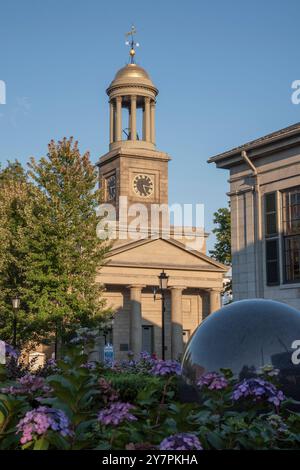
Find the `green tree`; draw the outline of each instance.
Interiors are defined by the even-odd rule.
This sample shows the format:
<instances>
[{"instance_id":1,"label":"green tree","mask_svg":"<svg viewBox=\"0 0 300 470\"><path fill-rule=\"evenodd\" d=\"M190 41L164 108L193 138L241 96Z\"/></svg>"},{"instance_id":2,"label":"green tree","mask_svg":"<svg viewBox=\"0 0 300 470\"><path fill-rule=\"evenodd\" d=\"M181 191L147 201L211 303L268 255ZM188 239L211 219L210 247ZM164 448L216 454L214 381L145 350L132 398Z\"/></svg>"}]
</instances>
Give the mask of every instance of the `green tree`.
<instances>
[{"instance_id":1,"label":"green tree","mask_svg":"<svg viewBox=\"0 0 300 470\"><path fill-rule=\"evenodd\" d=\"M216 226L212 231L216 237L216 242L213 250L209 251L210 255L216 260L230 267L231 261L231 215L228 207L218 209L218 211L214 213L214 217L213 222Z\"/></svg>"},{"instance_id":2,"label":"green tree","mask_svg":"<svg viewBox=\"0 0 300 470\"><path fill-rule=\"evenodd\" d=\"M36 189L28 182L26 173L19 162L8 162L7 166L0 170L0 338L5 340L11 342L13 338L13 333L14 313L12 306L12 300L16 295L20 296L25 286L26 266L25 260L27 243L27 226L32 210L32 206ZM18 334L18 340L22 339L26 339L26 330L29 334L28 325L28 319L25 302L22 302L17 313L17 329L22 335Z\"/></svg>"},{"instance_id":3,"label":"green tree","mask_svg":"<svg viewBox=\"0 0 300 470\"><path fill-rule=\"evenodd\" d=\"M109 246L96 236L96 228L100 219L95 212L100 200L100 193L97 187L97 172L90 160L89 153L80 154L77 142L65 138L60 143L50 142L47 156L37 161L31 158L29 175L39 190L33 214L28 225L28 243L26 259L26 288L24 292L24 300L28 306L32 323L38 335L53 337L52 333L60 337L65 337L79 327L87 326L92 327L99 324L105 314L104 302L101 296L102 287L96 278Z\"/></svg>"},{"instance_id":4,"label":"green tree","mask_svg":"<svg viewBox=\"0 0 300 470\"><path fill-rule=\"evenodd\" d=\"M22 301L17 313L17 338L18 346L22 347L30 342L53 341L54 336L66 336L79 327L93 327L104 323L107 316L102 296L102 286L98 283L97 276L110 245L96 237L96 228L100 219L95 212L100 200L100 193L97 189L97 173L87 153L81 156L77 144L71 139L60 142L50 142L48 155L39 161L31 159L30 170L27 174L18 162L8 163L7 167L0 170L0 338L11 343L13 336L13 326L14 312L12 306L12 298L17 294Z\"/></svg>"}]
</instances>

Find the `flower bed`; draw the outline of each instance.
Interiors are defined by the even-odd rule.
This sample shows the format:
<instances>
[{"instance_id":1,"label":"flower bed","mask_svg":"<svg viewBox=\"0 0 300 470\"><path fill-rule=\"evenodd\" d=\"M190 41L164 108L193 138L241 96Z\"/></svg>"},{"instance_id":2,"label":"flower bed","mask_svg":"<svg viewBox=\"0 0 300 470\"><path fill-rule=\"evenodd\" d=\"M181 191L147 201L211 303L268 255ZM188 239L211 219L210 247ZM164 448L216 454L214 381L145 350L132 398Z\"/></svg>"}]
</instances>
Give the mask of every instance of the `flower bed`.
<instances>
[{"instance_id":1,"label":"flower bed","mask_svg":"<svg viewBox=\"0 0 300 470\"><path fill-rule=\"evenodd\" d=\"M150 449L173 450L230 449L291 449L300 448L300 414L290 410L294 402L286 398L276 383L276 371L268 368L262 370L260 376L238 382L233 379L230 371L225 370L220 374L212 372L201 377L197 384L202 398L202 403L180 403L177 392L180 369L179 364L173 361L162 361L143 353L138 361L131 359L111 366L88 362L88 356L82 352L82 345L74 344L63 359L56 363L52 361L34 375L9 363L18 359L11 356L6 367L1 366L0 423L0 449L63 449L67 450L86 449ZM11 374L12 369L17 371L14 379Z\"/></svg>"}]
</instances>

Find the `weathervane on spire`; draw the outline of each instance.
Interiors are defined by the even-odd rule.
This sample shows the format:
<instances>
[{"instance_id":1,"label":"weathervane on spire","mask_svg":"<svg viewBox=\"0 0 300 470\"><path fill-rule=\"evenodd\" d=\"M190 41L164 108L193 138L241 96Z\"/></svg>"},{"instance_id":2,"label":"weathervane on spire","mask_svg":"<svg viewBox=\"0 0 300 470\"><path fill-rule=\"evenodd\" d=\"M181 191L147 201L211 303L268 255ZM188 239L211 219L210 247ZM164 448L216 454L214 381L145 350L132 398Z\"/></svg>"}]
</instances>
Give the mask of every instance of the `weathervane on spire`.
<instances>
[{"instance_id":1,"label":"weathervane on spire","mask_svg":"<svg viewBox=\"0 0 300 470\"><path fill-rule=\"evenodd\" d=\"M130 63L132 64L136 63L134 61L135 52L136 54L135 47L139 47L139 43L134 41L134 36L137 32L135 26L133 25L132 24L131 31L127 32L125 35L127 39L125 43L128 46L130 46L130 53L129 51L130 57ZM131 39L129 39L130 35L131 37Z\"/></svg>"}]
</instances>

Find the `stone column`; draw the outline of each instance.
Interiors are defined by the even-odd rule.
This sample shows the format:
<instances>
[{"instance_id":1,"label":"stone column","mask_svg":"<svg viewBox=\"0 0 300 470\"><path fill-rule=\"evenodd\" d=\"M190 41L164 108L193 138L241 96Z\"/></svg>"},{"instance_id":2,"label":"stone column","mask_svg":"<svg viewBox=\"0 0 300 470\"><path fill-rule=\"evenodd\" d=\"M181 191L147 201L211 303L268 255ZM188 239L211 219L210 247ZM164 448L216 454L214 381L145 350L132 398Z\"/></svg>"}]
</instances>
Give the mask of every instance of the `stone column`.
<instances>
[{"instance_id":1,"label":"stone column","mask_svg":"<svg viewBox=\"0 0 300 470\"><path fill-rule=\"evenodd\" d=\"M114 140L114 107L113 102L114 101L110 100L110 142L111 144Z\"/></svg>"},{"instance_id":2,"label":"stone column","mask_svg":"<svg viewBox=\"0 0 300 470\"><path fill-rule=\"evenodd\" d=\"M133 96L132 94L131 99L130 118L130 128L131 140L135 141L136 139L136 96Z\"/></svg>"},{"instance_id":3,"label":"stone column","mask_svg":"<svg viewBox=\"0 0 300 470\"><path fill-rule=\"evenodd\" d=\"M139 286L132 285L134 286L130 286L130 299L131 303L130 322L130 348L134 354L135 357L138 357L142 349L142 321L141 298L141 291L144 286L138 285Z\"/></svg>"},{"instance_id":4,"label":"stone column","mask_svg":"<svg viewBox=\"0 0 300 470\"><path fill-rule=\"evenodd\" d=\"M172 359L178 359L182 357L183 351L183 326L182 303L182 293L183 287L179 287L171 287L171 343Z\"/></svg>"},{"instance_id":5,"label":"stone column","mask_svg":"<svg viewBox=\"0 0 300 470\"><path fill-rule=\"evenodd\" d=\"M145 111L144 109L145 117L145 135L144 140L148 142L150 142L150 137L151 139L150 132L151 125L150 118L150 99L149 97L145 97Z\"/></svg>"},{"instance_id":6,"label":"stone column","mask_svg":"<svg viewBox=\"0 0 300 470\"><path fill-rule=\"evenodd\" d=\"M122 97L120 96L119 95L116 99L116 141L121 141L122 139Z\"/></svg>"},{"instance_id":7,"label":"stone column","mask_svg":"<svg viewBox=\"0 0 300 470\"><path fill-rule=\"evenodd\" d=\"M214 288L210 289L210 314L219 309L220 309L221 305L221 289L217 288Z\"/></svg>"},{"instance_id":8,"label":"stone column","mask_svg":"<svg viewBox=\"0 0 300 470\"><path fill-rule=\"evenodd\" d=\"M151 101L151 107L150 105L151 111L150 110L151 117L151 141L154 145L155 143L155 101Z\"/></svg>"}]
</instances>

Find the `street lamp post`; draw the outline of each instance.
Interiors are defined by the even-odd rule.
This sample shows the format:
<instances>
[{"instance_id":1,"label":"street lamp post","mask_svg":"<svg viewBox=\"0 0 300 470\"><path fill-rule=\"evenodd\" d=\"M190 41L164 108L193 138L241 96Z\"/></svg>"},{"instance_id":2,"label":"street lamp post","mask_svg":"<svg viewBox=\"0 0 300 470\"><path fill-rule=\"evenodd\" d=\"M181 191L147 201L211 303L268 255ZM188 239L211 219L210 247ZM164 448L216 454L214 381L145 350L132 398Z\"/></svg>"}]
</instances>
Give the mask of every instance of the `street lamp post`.
<instances>
[{"instance_id":1,"label":"street lamp post","mask_svg":"<svg viewBox=\"0 0 300 470\"><path fill-rule=\"evenodd\" d=\"M12 299L12 304L14 312L13 321L13 347L16 348L17 344L17 310L19 309L20 305L20 300L18 296L17 296Z\"/></svg>"},{"instance_id":2,"label":"street lamp post","mask_svg":"<svg viewBox=\"0 0 300 470\"><path fill-rule=\"evenodd\" d=\"M168 280L169 276L163 270L158 277L159 277L159 284L161 292L162 300L162 359L165 360L165 291L167 290L168 284Z\"/></svg>"}]
</instances>

